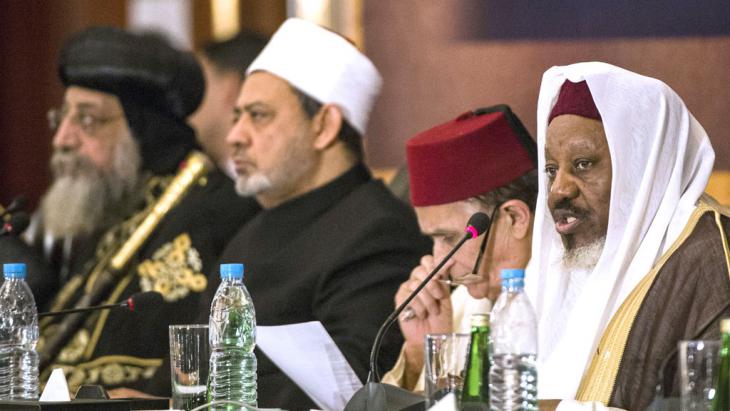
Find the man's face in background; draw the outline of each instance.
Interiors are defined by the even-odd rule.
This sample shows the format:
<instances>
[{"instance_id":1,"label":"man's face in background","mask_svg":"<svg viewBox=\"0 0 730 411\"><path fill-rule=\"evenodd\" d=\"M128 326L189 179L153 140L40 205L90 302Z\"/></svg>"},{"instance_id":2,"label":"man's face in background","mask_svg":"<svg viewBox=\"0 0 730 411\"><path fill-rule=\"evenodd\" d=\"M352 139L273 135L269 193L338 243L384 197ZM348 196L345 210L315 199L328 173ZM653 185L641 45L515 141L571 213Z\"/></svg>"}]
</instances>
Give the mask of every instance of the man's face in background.
<instances>
[{"instance_id":1,"label":"man's face in background","mask_svg":"<svg viewBox=\"0 0 730 411\"><path fill-rule=\"evenodd\" d=\"M49 119L56 132L53 138L53 155L51 161L53 183L43 198L41 210L46 228L55 235L73 235L90 232L107 225L106 218L118 207L117 203L137 187L141 160L138 146L131 133L118 98L111 94L71 85L66 91L62 108L49 112Z\"/></svg>"}]
</instances>

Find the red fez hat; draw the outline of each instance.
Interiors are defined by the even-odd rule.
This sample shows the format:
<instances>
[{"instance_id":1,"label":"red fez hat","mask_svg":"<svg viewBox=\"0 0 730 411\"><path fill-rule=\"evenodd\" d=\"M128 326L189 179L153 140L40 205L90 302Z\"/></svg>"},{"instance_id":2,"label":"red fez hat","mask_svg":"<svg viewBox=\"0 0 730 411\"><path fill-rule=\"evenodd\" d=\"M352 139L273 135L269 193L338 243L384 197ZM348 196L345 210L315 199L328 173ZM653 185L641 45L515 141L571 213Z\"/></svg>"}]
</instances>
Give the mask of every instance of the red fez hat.
<instances>
[{"instance_id":1,"label":"red fez hat","mask_svg":"<svg viewBox=\"0 0 730 411\"><path fill-rule=\"evenodd\" d=\"M548 122L549 123L556 117L565 114L572 114L595 120L602 121L600 114L596 106L586 80L576 83L566 79L560 90L557 102L551 111Z\"/></svg>"},{"instance_id":2,"label":"red fez hat","mask_svg":"<svg viewBox=\"0 0 730 411\"><path fill-rule=\"evenodd\" d=\"M424 206L444 204L463 200L490 192L494 189L505 185L536 168L536 145L520 121L505 104L462 114L457 118L416 135L407 142L407 156L410 185L411 201L413 206Z\"/></svg>"}]
</instances>

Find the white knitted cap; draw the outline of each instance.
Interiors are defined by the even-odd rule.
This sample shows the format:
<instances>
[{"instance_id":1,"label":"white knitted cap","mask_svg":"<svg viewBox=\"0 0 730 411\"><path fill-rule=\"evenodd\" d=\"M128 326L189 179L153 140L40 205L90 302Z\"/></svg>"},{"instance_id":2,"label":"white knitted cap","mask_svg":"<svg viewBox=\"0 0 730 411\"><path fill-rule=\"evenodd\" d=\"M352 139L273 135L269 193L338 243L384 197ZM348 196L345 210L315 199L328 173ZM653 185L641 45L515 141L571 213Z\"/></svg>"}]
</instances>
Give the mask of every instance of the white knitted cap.
<instances>
[{"instance_id":1,"label":"white knitted cap","mask_svg":"<svg viewBox=\"0 0 730 411\"><path fill-rule=\"evenodd\" d=\"M290 18L283 23L260 54L246 70L247 75L260 70L269 72L287 81L293 86L315 99L324 104L335 104L341 109L345 118L361 135L365 135L370 112L382 86L382 78L372 62L352 44L338 34L305 20L297 18Z\"/></svg>"}]
</instances>

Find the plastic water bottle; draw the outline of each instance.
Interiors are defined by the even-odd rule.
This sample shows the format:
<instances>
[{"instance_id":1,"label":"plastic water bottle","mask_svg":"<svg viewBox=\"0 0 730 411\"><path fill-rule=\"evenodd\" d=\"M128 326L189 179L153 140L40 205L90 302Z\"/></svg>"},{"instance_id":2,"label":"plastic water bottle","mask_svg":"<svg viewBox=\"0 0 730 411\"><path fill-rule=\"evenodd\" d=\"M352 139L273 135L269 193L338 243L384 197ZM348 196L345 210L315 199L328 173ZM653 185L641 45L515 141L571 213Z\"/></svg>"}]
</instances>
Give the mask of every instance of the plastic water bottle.
<instances>
[{"instance_id":1,"label":"plastic water bottle","mask_svg":"<svg viewBox=\"0 0 730 411\"><path fill-rule=\"evenodd\" d=\"M39 337L38 316L33 295L25 281L26 273L26 264L3 264L4 282L0 288L0 400L37 400L39 396L38 361L38 356L35 348Z\"/></svg>"},{"instance_id":2,"label":"plastic water bottle","mask_svg":"<svg viewBox=\"0 0 730 411\"><path fill-rule=\"evenodd\" d=\"M492 311L491 316L492 364L490 371L490 409L494 411L511 410L537 410L537 377L536 364L537 342L537 325L535 313L524 291L524 269L503 269L501 273L502 279L502 288L501 293Z\"/></svg>"},{"instance_id":3,"label":"plastic water bottle","mask_svg":"<svg viewBox=\"0 0 730 411\"><path fill-rule=\"evenodd\" d=\"M251 406L257 406L257 361L254 353L256 330L256 320L254 307L250 295L243 284L244 264L222 264L220 267L221 283L212 302L209 324L209 335L211 352L208 391L209 401L224 400L239 401ZM211 407L215 410L241 410L246 408L230 404Z\"/></svg>"}]
</instances>

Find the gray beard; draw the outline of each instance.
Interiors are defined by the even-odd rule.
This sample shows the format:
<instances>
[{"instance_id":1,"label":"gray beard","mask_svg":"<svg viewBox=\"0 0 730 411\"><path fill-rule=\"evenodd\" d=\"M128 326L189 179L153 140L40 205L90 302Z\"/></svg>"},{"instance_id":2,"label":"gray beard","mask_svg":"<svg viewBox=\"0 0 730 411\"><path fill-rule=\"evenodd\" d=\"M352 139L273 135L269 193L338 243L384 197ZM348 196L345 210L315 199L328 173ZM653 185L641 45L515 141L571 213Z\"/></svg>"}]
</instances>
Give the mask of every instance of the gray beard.
<instances>
[{"instance_id":1,"label":"gray beard","mask_svg":"<svg viewBox=\"0 0 730 411\"><path fill-rule=\"evenodd\" d=\"M237 176L235 182L235 187L238 194L243 197L252 197L270 189L272 185L270 179L261 173L257 173L249 176Z\"/></svg>"},{"instance_id":2,"label":"gray beard","mask_svg":"<svg viewBox=\"0 0 730 411\"><path fill-rule=\"evenodd\" d=\"M266 194L286 192L291 188L291 183L297 181L315 166L315 161L314 154L311 153L304 138L296 138L287 148L278 164L276 168L267 173L258 170L249 175L240 175L236 177L235 185L237 193L243 197L250 197L262 194Z\"/></svg>"},{"instance_id":3,"label":"gray beard","mask_svg":"<svg viewBox=\"0 0 730 411\"><path fill-rule=\"evenodd\" d=\"M591 272L596 265L602 253L605 243L605 236L589 244L581 247L565 250L561 261L562 269L568 272L579 271L584 271Z\"/></svg>"},{"instance_id":4,"label":"gray beard","mask_svg":"<svg viewBox=\"0 0 730 411\"><path fill-rule=\"evenodd\" d=\"M42 199L40 210L45 230L54 236L61 237L89 234L115 224L128 210L131 202L136 200L141 160L137 143L130 135L124 135L114 149L111 171L106 172L98 170L88 158L72 152L55 152L52 158L51 165L54 177L54 182Z\"/></svg>"}]
</instances>

